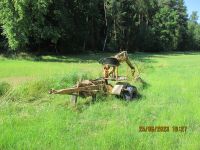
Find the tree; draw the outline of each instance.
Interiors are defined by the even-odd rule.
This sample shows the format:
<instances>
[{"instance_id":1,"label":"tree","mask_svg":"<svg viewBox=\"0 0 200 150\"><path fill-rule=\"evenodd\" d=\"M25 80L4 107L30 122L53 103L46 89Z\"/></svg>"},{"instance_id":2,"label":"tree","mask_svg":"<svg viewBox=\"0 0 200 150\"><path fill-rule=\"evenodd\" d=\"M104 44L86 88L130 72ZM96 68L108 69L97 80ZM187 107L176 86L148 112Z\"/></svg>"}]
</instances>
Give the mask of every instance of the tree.
<instances>
[{"instance_id":1,"label":"tree","mask_svg":"<svg viewBox=\"0 0 200 150\"><path fill-rule=\"evenodd\" d=\"M171 8L167 6L160 8L160 9L156 14L154 17L153 22L153 30L155 34L157 42L159 43L159 47L157 47L161 50L175 50L177 47L176 36L176 32L178 21L178 15L176 11Z\"/></svg>"},{"instance_id":2,"label":"tree","mask_svg":"<svg viewBox=\"0 0 200 150\"><path fill-rule=\"evenodd\" d=\"M44 1L46 0L39 1L35 0L31 1L27 0L23 1L18 0L14 1L10 0L2 0L0 3L0 17L2 21L2 24L3 32L7 39L8 39L9 47L14 50L17 49L21 49L25 48L33 42L35 43L33 44L40 44L42 40L49 40L53 43L57 42L60 35L62 29L59 28L55 25L57 21L57 19L51 9L50 9L53 3L53 1Z\"/></svg>"},{"instance_id":3,"label":"tree","mask_svg":"<svg viewBox=\"0 0 200 150\"><path fill-rule=\"evenodd\" d=\"M179 17L178 18L177 36L178 42L178 47L177 45L178 50L186 50L187 46L186 44L188 44L188 36L187 32L188 28L188 21L187 23L188 19L187 10L183 0L177 0L177 6L175 10L177 11Z\"/></svg>"},{"instance_id":4,"label":"tree","mask_svg":"<svg viewBox=\"0 0 200 150\"><path fill-rule=\"evenodd\" d=\"M192 50L200 50L200 23L199 25L197 21L198 19L198 15L196 11L192 12L192 13L188 22L188 28L189 40L190 40L189 44L189 48Z\"/></svg>"},{"instance_id":5,"label":"tree","mask_svg":"<svg viewBox=\"0 0 200 150\"><path fill-rule=\"evenodd\" d=\"M190 21L196 24L199 22L197 22L199 17L198 15L198 12L197 11L193 11L189 19Z\"/></svg>"},{"instance_id":6,"label":"tree","mask_svg":"<svg viewBox=\"0 0 200 150\"><path fill-rule=\"evenodd\" d=\"M188 20L185 5L183 0L14 0L0 0L0 16L2 32L3 36L7 39L3 42L3 46L6 41L11 50L25 50L54 52L58 53L60 52L65 53L92 50L122 49L132 51L146 51L179 50L186 49L190 38L194 39L198 41L198 29L195 12L189 22ZM197 30L192 31L193 27ZM188 31L188 24L190 25Z\"/></svg>"}]
</instances>

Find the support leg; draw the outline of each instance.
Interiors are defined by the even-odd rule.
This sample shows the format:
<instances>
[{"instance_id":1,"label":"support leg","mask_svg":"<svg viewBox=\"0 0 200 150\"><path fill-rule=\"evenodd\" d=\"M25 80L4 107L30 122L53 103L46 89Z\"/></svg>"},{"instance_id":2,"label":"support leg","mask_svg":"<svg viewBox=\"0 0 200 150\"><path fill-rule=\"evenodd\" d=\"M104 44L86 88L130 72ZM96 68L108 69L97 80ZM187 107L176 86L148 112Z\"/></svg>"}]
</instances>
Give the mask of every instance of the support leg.
<instances>
[{"instance_id":1,"label":"support leg","mask_svg":"<svg viewBox=\"0 0 200 150\"><path fill-rule=\"evenodd\" d=\"M118 65L116 68L116 79L118 79Z\"/></svg>"},{"instance_id":2,"label":"support leg","mask_svg":"<svg viewBox=\"0 0 200 150\"><path fill-rule=\"evenodd\" d=\"M93 94L92 97L92 101L93 103L96 99L96 94Z\"/></svg>"},{"instance_id":3,"label":"support leg","mask_svg":"<svg viewBox=\"0 0 200 150\"><path fill-rule=\"evenodd\" d=\"M74 105L76 105L78 96L76 95L72 95L71 99L71 103Z\"/></svg>"}]
</instances>

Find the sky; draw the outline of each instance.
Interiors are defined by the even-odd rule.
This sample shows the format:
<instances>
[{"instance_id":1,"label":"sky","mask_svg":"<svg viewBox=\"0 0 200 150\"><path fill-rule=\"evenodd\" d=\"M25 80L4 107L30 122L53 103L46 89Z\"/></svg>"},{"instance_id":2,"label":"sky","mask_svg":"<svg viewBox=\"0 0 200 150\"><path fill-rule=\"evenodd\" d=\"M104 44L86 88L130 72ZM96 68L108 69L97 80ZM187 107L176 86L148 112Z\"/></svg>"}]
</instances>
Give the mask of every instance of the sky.
<instances>
[{"instance_id":1,"label":"sky","mask_svg":"<svg viewBox=\"0 0 200 150\"><path fill-rule=\"evenodd\" d=\"M188 11L189 17L191 15L192 11L197 11L198 13L199 18L198 22L200 23L200 0L185 0L185 4L187 8L187 13Z\"/></svg>"}]
</instances>

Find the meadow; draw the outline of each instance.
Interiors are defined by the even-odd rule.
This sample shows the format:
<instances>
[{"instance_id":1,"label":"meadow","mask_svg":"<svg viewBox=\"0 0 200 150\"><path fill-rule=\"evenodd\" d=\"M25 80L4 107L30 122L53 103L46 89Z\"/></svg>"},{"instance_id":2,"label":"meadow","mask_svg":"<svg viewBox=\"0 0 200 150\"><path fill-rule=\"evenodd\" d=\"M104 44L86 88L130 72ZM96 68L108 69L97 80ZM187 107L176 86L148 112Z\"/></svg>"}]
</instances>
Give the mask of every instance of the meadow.
<instances>
[{"instance_id":1,"label":"meadow","mask_svg":"<svg viewBox=\"0 0 200 150\"><path fill-rule=\"evenodd\" d=\"M96 102L91 102L90 98L85 99L79 98L77 106L73 106L70 102L70 96L64 95L49 95L48 91L52 88L58 89L72 86L77 80L88 79L95 79L102 75L102 67L98 62L99 59L113 54L108 53L104 54L70 55L72 56L33 56L25 55L14 57L10 57L0 56L0 149L14 149L35 149L40 150L52 149L87 150L91 149L110 150L122 149L145 150L161 150L177 149L184 150L195 150L200 149L200 91L200 53L195 52L181 53L151 54L142 53L130 54L131 62L135 62L140 70L142 79L148 84L145 87L129 79L132 84L137 86L141 96L130 102L119 99L112 95L106 96L98 95ZM139 132L139 126L170 126L170 132ZM186 132L173 132L173 126L187 126ZM129 75L129 71L124 63L120 69L120 73L124 73Z\"/></svg>"}]
</instances>

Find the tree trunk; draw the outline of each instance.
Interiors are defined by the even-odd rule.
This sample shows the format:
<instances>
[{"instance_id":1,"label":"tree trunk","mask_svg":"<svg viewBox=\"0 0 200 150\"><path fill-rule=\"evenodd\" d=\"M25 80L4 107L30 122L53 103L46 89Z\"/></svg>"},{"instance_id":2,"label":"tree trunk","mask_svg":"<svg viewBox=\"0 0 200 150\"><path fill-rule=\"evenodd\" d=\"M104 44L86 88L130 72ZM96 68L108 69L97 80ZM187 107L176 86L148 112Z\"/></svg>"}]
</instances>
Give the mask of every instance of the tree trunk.
<instances>
[{"instance_id":1,"label":"tree trunk","mask_svg":"<svg viewBox=\"0 0 200 150\"><path fill-rule=\"evenodd\" d=\"M104 8L105 22L105 34L106 34L103 47L103 52L105 49L105 48L107 41L107 35L108 25L107 18L106 5L106 0L104 0Z\"/></svg>"}]
</instances>

